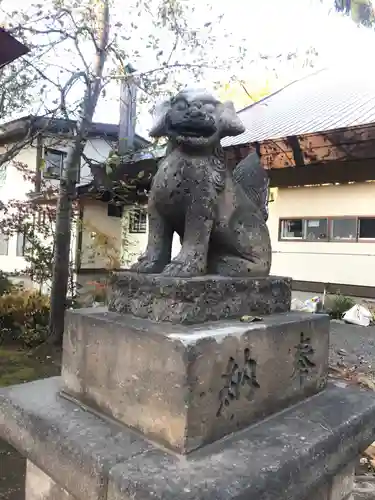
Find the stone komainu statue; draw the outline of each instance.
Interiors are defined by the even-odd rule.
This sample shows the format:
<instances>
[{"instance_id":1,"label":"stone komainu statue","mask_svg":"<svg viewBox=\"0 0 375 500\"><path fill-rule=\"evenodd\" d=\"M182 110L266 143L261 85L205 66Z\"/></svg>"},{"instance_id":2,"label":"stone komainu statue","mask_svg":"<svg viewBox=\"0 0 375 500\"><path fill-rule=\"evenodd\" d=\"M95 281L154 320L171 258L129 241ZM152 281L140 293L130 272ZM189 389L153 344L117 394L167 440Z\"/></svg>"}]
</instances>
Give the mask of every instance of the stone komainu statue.
<instances>
[{"instance_id":1,"label":"stone komainu statue","mask_svg":"<svg viewBox=\"0 0 375 500\"><path fill-rule=\"evenodd\" d=\"M268 178L256 154L252 153L239 164L232 173L225 166L220 140L226 136L237 136L246 130L237 115L231 102L221 103L204 90L185 90L163 104L157 111L156 120L150 134L154 137L168 137L167 155L160 164L153 181L149 196L149 232L147 249L131 270L144 273L161 273L168 276L186 277L207 274L217 274L225 276L264 276L269 274L271 262L271 246L267 224ZM171 261L172 238L175 231L179 234L182 246L178 255Z\"/></svg>"}]
</instances>

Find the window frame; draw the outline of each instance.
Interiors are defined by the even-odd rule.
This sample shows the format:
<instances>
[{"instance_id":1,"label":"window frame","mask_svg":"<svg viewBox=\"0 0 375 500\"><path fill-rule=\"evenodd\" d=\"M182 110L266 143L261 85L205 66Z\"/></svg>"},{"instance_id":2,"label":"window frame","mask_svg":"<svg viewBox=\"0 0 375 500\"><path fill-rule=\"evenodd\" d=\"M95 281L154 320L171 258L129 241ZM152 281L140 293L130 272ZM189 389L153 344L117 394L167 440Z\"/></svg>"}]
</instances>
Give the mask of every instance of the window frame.
<instances>
[{"instance_id":1,"label":"window frame","mask_svg":"<svg viewBox=\"0 0 375 500\"><path fill-rule=\"evenodd\" d=\"M113 203L108 203L107 206L107 216L113 218L122 218L124 210L124 206L122 205L117 205ZM119 210L118 211L117 213L113 213L112 215L109 213L111 208Z\"/></svg>"},{"instance_id":2,"label":"window frame","mask_svg":"<svg viewBox=\"0 0 375 500\"><path fill-rule=\"evenodd\" d=\"M64 161L67 155L67 151L62 151L55 148L45 147L44 150L44 157L43 155L44 163L43 176L45 179L49 179L60 180L63 172ZM48 153L55 154L56 156L60 156L60 158L59 175L53 174L51 174L49 169L47 167L47 159Z\"/></svg>"},{"instance_id":3,"label":"window frame","mask_svg":"<svg viewBox=\"0 0 375 500\"><path fill-rule=\"evenodd\" d=\"M303 241L312 242L328 242L329 240L329 229L330 225L329 218L327 217L311 217L307 218L303 218L302 220L303 226L303 234L302 239ZM322 238L310 239L307 238L308 230L308 222L310 221L326 221L326 238Z\"/></svg>"},{"instance_id":4,"label":"window frame","mask_svg":"<svg viewBox=\"0 0 375 500\"><path fill-rule=\"evenodd\" d=\"M58 149L51 147L46 146L44 149L44 153L43 157L44 163L44 167L42 173L44 179L51 180L61 180L63 172L64 167L64 163L67 157L68 153L67 151ZM60 156L60 162L59 173L58 175L54 174L48 173L47 164L47 156L49 152L56 155ZM77 173L77 177L76 182L79 183L80 181L81 169L81 165L80 163Z\"/></svg>"},{"instance_id":5,"label":"window frame","mask_svg":"<svg viewBox=\"0 0 375 500\"><path fill-rule=\"evenodd\" d=\"M375 241L375 237L360 237L360 221L363 219L371 219L375 221L375 217L367 216L359 216L357 219L357 241L361 243L366 242L370 243L374 243Z\"/></svg>"},{"instance_id":6,"label":"window frame","mask_svg":"<svg viewBox=\"0 0 375 500\"><path fill-rule=\"evenodd\" d=\"M348 217L340 216L335 216L333 217L329 217L329 233L328 231L329 238L329 242L336 243L354 243L358 241L359 221L359 217L355 216L346 216ZM335 221L339 221L342 220L348 220L352 221L353 219L356 223L355 236L355 238L345 238L335 239L333 236L333 224Z\"/></svg>"},{"instance_id":7,"label":"window frame","mask_svg":"<svg viewBox=\"0 0 375 500\"><path fill-rule=\"evenodd\" d=\"M288 217L280 217L279 219L278 242L292 242L315 243L375 243L375 238L360 238L360 219L373 219L375 222L375 216L357 216L349 215L347 216L315 216L294 217L296 216ZM325 218L327 221L327 239L322 239L310 240L306 238L306 233L305 229L307 220L320 220ZM333 239L333 223L338 220L356 220L356 225L355 238L347 238ZM303 232L302 238L286 238L282 237L283 228L283 224L288 221L292 221L293 220L302 220Z\"/></svg>"},{"instance_id":8,"label":"window frame","mask_svg":"<svg viewBox=\"0 0 375 500\"><path fill-rule=\"evenodd\" d=\"M138 207L129 211L129 220L128 229L130 234L147 234L147 210L144 208L138 208ZM138 225L139 225L138 229L133 225L134 221L134 216L137 211L140 215L144 216L144 221L142 221L138 220Z\"/></svg>"},{"instance_id":9,"label":"window frame","mask_svg":"<svg viewBox=\"0 0 375 500\"><path fill-rule=\"evenodd\" d=\"M30 245L31 250L32 248L30 241L28 241L27 237L26 232L17 232L16 235L16 257L19 257L24 258L25 256L25 252L28 242ZM19 248L19 237L21 237L22 235L23 239L21 249L22 253L20 253L18 252Z\"/></svg>"},{"instance_id":10,"label":"window frame","mask_svg":"<svg viewBox=\"0 0 375 500\"><path fill-rule=\"evenodd\" d=\"M282 241L303 241L303 226L304 226L303 222L303 218L292 217L290 218L280 218L279 221L279 240ZM302 237L282 237L282 234L284 230L284 224L285 222L294 221L298 221L301 220L302 233Z\"/></svg>"}]
</instances>

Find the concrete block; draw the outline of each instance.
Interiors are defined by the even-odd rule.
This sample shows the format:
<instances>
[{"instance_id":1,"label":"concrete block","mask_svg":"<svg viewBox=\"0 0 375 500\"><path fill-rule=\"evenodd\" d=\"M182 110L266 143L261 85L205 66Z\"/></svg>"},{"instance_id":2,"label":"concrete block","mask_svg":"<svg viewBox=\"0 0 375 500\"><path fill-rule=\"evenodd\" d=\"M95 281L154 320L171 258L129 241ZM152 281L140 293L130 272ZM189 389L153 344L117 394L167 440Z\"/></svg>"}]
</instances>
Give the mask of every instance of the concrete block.
<instances>
[{"instance_id":1,"label":"concrete block","mask_svg":"<svg viewBox=\"0 0 375 500\"><path fill-rule=\"evenodd\" d=\"M191 326L160 323L97 309L87 309L67 312L63 360L63 391L71 397L138 430L146 436L180 453L187 453L259 420L323 389L326 385L328 366L329 316L300 313L288 313L264 317L263 321L248 324L237 321L217 322Z\"/></svg>"},{"instance_id":2,"label":"concrete block","mask_svg":"<svg viewBox=\"0 0 375 500\"><path fill-rule=\"evenodd\" d=\"M240 500L244 499L265 500L326 500L325 491L320 489L324 484L328 484L336 474L340 474L345 465L354 461L360 451L366 448L366 442L370 442L375 431L371 414L374 410L375 397L373 393L353 389L329 388L316 396L241 432L194 452L186 457L178 457L159 450L150 451L141 457L136 457L126 463L115 466L110 473L108 500L176 500Z\"/></svg>"},{"instance_id":3,"label":"concrete block","mask_svg":"<svg viewBox=\"0 0 375 500\"><path fill-rule=\"evenodd\" d=\"M61 381L59 377L51 378L5 389L0 392L0 437L9 442L25 456L71 495L79 500L104 500L106 496L106 485L108 472L115 463L125 461L127 457L143 452L151 446L133 433L128 431L124 432L120 426L102 420L59 396Z\"/></svg>"},{"instance_id":4,"label":"concrete block","mask_svg":"<svg viewBox=\"0 0 375 500\"><path fill-rule=\"evenodd\" d=\"M348 498L352 494L354 485L355 463L351 463L346 466L337 474L332 478L331 490L331 494L329 500L342 500Z\"/></svg>"},{"instance_id":5,"label":"concrete block","mask_svg":"<svg viewBox=\"0 0 375 500\"><path fill-rule=\"evenodd\" d=\"M311 496L355 459L375 438L375 393L354 388L342 388L329 384L326 390L262 422L184 456L170 453L139 438L128 428L111 423L66 401L59 396L60 385L57 378L0 390L0 438L7 439L32 463L37 475L28 479L34 481L34 496L42 490L49 491L49 486L63 495L69 494L74 500L212 500L285 500L318 499Z\"/></svg>"},{"instance_id":6,"label":"concrete block","mask_svg":"<svg viewBox=\"0 0 375 500\"><path fill-rule=\"evenodd\" d=\"M325 482L309 495L305 500L353 500L352 495L354 482L355 462L351 462L349 465L345 465L331 477L326 478Z\"/></svg>"},{"instance_id":7,"label":"concrete block","mask_svg":"<svg viewBox=\"0 0 375 500\"><path fill-rule=\"evenodd\" d=\"M25 492L25 500L75 500L73 496L69 494L66 490L59 486L55 481L36 466L31 461L27 461L26 481Z\"/></svg>"}]
</instances>

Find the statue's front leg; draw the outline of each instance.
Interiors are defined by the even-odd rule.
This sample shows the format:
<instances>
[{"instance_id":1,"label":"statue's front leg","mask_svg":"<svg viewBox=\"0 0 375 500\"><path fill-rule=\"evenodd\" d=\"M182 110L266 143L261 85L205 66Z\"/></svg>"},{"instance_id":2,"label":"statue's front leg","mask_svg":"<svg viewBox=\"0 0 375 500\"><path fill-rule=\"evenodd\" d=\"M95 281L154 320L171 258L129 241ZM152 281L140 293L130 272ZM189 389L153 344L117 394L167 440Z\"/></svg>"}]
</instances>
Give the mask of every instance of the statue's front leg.
<instances>
[{"instance_id":1,"label":"statue's front leg","mask_svg":"<svg viewBox=\"0 0 375 500\"><path fill-rule=\"evenodd\" d=\"M165 267L171 260L171 249L172 245L173 231L163 216L161 216L154 206L150 205L149 208L149 230L147 247L145 252L131 268L134 271L144 273L161 273Z\"/></svg>"},{"instance_id":2,"label":"statue's front leg","mask_svg":"<svg viewBox=\"0 0 375 500\"><path fill-rule=\"evenodd\" d=\"M180 252L163 271L163 275L183 277L188 277L206 274L208 249L214 220L214 212L213 207L215 202L216 192L209 197L200 197L201 193L197 193L189 207L186 214L184 235Z\"/></svg>"}]
</instances>

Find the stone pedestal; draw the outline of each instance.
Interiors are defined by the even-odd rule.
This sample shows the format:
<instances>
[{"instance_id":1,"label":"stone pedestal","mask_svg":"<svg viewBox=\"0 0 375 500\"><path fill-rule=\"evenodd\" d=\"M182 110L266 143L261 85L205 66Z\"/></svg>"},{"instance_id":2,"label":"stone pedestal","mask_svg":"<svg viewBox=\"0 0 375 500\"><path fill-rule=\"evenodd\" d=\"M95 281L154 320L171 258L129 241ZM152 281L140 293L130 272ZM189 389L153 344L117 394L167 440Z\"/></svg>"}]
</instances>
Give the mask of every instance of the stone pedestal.
<instances>
[{"instance_id":1,"label":"stone pedestal","mask_svg":"<svg viewBox=\"0 0 375 500\"><path fill-rule=\"evenodd\" d=\"M232 320L189 326L158 323L94 308L67 312L62 376L64 393L87 405L140 431L149 438L181 453L186 453L244 427L325 388L328 368L328 336L329 320L327 316L302 313L287 313L265 317L262 321L248 324Z\"/></svg>"},{"instance_id":2,"label":"stone pedestal","mask_svg":"<svg viewBox=\"0 0 375 500\"><path fill-rule=\"evenodd\" d=\"M350 500L354 461L362 449L375 440L375 395L360 389L327 384L329 335L328 316L290 312L290 280L281 278L237 279L209 277L184 280L126 273L115 278L110 309L68 311L66 321L62 376L0 391L0 437L7 439L28 458L26 500L235 500ZM255 321L239 321L242 315L257 317Z\"/></svg>"},{"instance_id":3,"label":"stone pedestal","mask_svg":"<svg viewBox=\"0 0 375 500\"><path fill-rule=\"evenodd\" d=\"M0 434L25 455L34 466L29 470L28 484L32 484L32 500L149 500L223 500L248 498L253 500L346 500L347 490L339 485L350 484L351 473L346 468L374 438L375 398L373 393L348 387L338 387L329 384L323 392L257 424L183 456L168 452L146 440L125 426L101 417L61 397L61 378L53 378L1 390L0 395ZM44 472L36 476L36 467ZM60 497L54 497L57 490Z\"/></svg>"},{"instance_id":4,"label":"stone pedestal","mask_svg":"<svg viewBox=\"0 0 375 500\"><path fill-rule=\"evenodd\" d=\"M28 459L27 463L25 496L25 500L74 500L73 496L60 486L49 476L31 462Z\"/></svg>"},{"instance_id":5,"label":"stone pedestal","mask_svg":"<svg viewBox=\"0 0 375 500\"><path fill-rule=\"evenodd\" d=\"M138 317L156 321L163 321L181 324L196 324L224 319L239 318L244 315L252 314L260 315L286 312L290 310L291 294L291 280L287 278L274 277L250 278L236 278L217 276L203 276L191 278L173 278L160 275L139 274L132 272L120 272L113 275L109 305L109 310L120 313L129 313Z\"/></svg>"},{"instance_id":6,"label":"stone pedestal","mask_svg":"<svg viewBox=\"0 0 375 500\"><path fill-rule=\"evenodd\" d=\"M353 500L352 493L354 485L355 463L345 466L334 476L330 478L316 491L309 495L308 500Z\"/></svg>"},{"instance_id":7,"label":"stone pedestal","mask_svg":"<svg viewBox=\"0 0 375 500\"><path fill-rule=\"evenodd\" d=\"M26 500L75 500L75 498L62 488L46 474L29 460L27 464ZM326 483L319 487L310 495L306 498L300 500L353 500L352 494L354 473L354 465L350 464L349 466L345 466L327 480ZM114 499L119 498L122 500L125 498L122 494L118 495L116 491L111 490L110 498ZM370 500L370 496L365 498Z\"/></svg>"}]
</instances>

